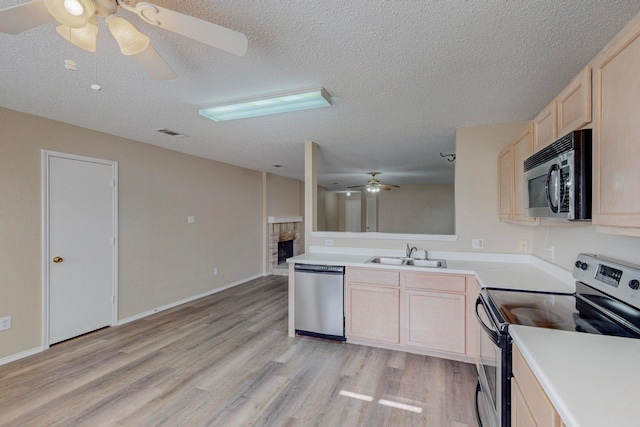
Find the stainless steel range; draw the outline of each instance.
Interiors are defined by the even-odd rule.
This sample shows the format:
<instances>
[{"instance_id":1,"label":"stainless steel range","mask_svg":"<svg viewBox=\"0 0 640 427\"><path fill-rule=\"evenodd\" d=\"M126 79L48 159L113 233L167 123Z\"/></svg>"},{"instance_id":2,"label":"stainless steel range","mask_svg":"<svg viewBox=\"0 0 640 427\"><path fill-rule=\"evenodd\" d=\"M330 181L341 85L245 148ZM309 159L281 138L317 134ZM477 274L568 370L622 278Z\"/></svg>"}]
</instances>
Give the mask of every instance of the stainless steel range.
<instances>
[{"instance_id":1,"label":"stainless steel range","mask_svg":"<svg viewBox=\"0 0 640 427\"><path fill-rule=\"evenodd\" d=\"M481 427L511 427L510 403L511 391L510 385L511 371L511 339L509 335L509 325L522 325L571 331L634 338L640 338L640 266L592 254L579 254L573 270L573 276L576 280L576 293L570 294L489 288L483 288L476 302L476 314L483 331L480 341L480 354L478 366L479 376L476 399L478 420Z\"/></svg>"}]
</instances>

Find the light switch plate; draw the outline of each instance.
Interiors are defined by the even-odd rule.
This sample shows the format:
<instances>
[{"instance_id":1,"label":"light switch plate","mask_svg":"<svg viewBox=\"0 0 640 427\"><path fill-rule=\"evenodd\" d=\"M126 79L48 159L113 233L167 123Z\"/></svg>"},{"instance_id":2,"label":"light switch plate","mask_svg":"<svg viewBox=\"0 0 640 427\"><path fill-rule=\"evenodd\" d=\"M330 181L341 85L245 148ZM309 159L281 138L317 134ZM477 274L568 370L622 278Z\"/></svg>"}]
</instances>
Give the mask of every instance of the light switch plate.
<instances>
[{"instance_id":1,"label":"light switch plate","mask_svg":"<svg viewBox=\"0 0 640 427\"><path fill-rule=\"evenodd\" d=\"M8 316L0 318L0 331L5 330L11 329L11 316Z\"/></svg>"},{"instance_id":2,"label":"light switch plate","mask_svg":"<svg viewBox=\"0 0 640 427\"><path fill-rule=\"evenodd\" d=\"M188 216L188 224L194 224L195 222L195 216Z\"/></svg>"}]
</instances>

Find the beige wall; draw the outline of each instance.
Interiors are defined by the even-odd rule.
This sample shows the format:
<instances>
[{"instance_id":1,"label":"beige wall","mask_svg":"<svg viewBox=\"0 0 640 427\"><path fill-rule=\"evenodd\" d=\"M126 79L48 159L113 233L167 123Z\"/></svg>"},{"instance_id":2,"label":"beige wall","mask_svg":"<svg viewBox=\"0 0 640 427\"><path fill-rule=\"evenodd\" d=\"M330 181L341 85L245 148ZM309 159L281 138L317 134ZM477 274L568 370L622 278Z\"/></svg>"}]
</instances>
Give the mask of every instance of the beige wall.
<instances>
[{"instance_id":1,"label":"beige wall","mask_svg":"<svg viewBox=\"0 0 640 427\"><path fill-rule=\"evenodd\" d=\"M41 149L58 151L119 161L119 319L125 318L262 273L262 180L260 172L203 159L97 132L0 108L0 126L3 130L0 145L0 316L12 315L12 329L0 333L0 358L38 347L41 343ZM190 214L196 216L196 223L188 226L187 218ZM213 276L213 267L218 267L219 275Z\"/></svg>"},{"instance_id":2,"label":"beige wall","mask_svg":"<svg viewBox=\"0 0 640 427\"><path fill-rule=\"evenodd\" d=\"M304 212L304 182L294 179L266 173L266 210L267 216L302 216Z\"/></svg>"},{"instance_id":3,"label":"beige wall","mask_svg":"<svg viewBox=\"0 0 640 427\"><path fill-rule=\"evenodd\" d=\"M455 211L454 206L454 184L439 184L437 185L402 185L401 188L388 191L383 191L378 194L378 230L390 233L437 234L454 234Z\"/></svg>"},{"instance_id":4,"label":"beige wall","mask_svg":"<svg viewBox=\"0 0 640 427\"><path fill-rule=\"evenodd\" d=\"M532 228L499 222L498 217L498 180L497 157L500 151L521 132L527 122L521 121L509 123L479 126L457 129L456 136L455 219L455 232L458 237L457 241L434 241L426 239L415 239L410 242L422 249L432 250L473 251L471 243L473 238L483 238L485 242L484 252L501 253L517 253L520 238L532 241L533 233ZM354 247L367 247L391 249L403 249L407 242L403 240L382 238L375 239L331 237L335 246ZM325 237L308 238L309 245L323 246Z\"/></svg>"}]
</instances>

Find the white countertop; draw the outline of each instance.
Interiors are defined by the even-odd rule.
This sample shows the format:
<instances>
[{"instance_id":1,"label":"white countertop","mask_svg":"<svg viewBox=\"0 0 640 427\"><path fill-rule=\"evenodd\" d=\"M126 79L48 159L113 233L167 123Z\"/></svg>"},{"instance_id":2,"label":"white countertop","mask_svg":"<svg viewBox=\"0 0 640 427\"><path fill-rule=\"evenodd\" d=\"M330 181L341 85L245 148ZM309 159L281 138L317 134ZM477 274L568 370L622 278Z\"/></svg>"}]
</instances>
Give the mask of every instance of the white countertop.
<instances>
[{"instance_id":1,"label":"white countertop","mask_svg":"<svg viewBox=\"0 0 640 427\"><path fill-rule=\"evenodd\" d=\"M483 261L457 259L451 259L444 253L439 253L433 259L446 259L447 268L433 268L374 264L365 262L374 257L370 254L336 253L315 253L311 252L287 259L287 262L292 263L351 266L406 271L408 270L444 274L457 274L476 275L481 286L486 287L517 289L528 289L571 293L575 291L575 285L564 277L560 278L550 273L538 266L541 262L536 265L530 263L518 262ZM495 257L500 260L500 255Z\"/></svg>"},{"instance_id":2,"label":"white countertop","mask_svg":"<svg viewBox=\"0 0 640 427\"><path fill-rule=\"evenodd\" d=\"M625 427L640 426L640 365L640 340L636 339L596 335L523 326L509 326L510 334L563 420L567 427L601 427L606 426Z\"/></svg>"}]
</instances>

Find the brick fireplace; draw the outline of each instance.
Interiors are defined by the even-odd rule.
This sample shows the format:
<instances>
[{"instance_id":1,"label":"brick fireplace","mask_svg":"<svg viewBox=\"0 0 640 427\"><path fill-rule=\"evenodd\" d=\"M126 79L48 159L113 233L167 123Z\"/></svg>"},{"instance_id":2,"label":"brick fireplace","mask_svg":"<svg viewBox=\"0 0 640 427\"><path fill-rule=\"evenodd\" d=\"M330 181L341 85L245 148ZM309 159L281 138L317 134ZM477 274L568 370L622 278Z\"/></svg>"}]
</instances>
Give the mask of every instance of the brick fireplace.
<instances>
[{"instance_id":1,"label":"brick fireplace","mask_svg":"<svg viewBox=\"0 0 640 427\"><path fill-rule=\"evenodd\" d=\"M298 255L302 253L303 244L302 239L303 221L303 217L299 217L268 217L268 224L269 234L268 239L269 247L267 263L271 274L278 275L288 275L288 265L285 258Z\"/></svg>"}]
</instances>

